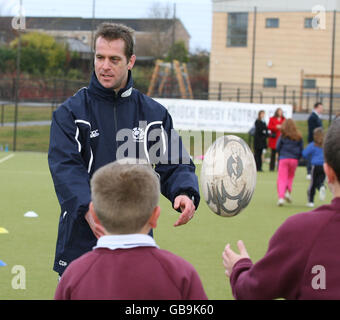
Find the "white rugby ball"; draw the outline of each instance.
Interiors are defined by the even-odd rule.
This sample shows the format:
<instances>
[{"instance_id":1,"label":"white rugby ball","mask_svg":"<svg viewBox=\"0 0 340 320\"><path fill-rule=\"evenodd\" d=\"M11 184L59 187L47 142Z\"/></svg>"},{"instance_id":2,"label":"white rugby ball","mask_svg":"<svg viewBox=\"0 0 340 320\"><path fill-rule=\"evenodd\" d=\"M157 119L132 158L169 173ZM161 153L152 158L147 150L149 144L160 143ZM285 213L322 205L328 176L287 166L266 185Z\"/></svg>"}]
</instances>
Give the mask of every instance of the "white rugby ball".
<instances>
[{"instance_id":1,"label":"white rugby ball","mask_svg":"<svg viewBox=\"0 0 340 320\"><path fill-rule=\"evenodd\" d=\"M204 198L211 210L218 215L225 217L230 217L238 214L249 204L254 192L256 184L256 174L257 176L256 166L253 154L248 145L243 139L233 135L226 135L217 139L208 149L204 157L201 170L201 186Z\"/></svg>"}]
</instances>

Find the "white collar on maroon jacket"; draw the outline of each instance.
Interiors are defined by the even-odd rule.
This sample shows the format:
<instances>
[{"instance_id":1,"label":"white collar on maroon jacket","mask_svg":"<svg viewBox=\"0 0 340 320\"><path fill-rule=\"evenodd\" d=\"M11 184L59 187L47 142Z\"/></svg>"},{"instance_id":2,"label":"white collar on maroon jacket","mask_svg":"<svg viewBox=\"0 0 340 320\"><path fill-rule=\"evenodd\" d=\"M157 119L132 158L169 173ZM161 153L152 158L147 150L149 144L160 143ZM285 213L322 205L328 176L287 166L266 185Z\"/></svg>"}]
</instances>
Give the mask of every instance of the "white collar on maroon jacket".
<instances>
[{"instance_id":1,"label":"white collar on maroon jacket","mask_svg":"<svg viewBox=\"0 0 340 320\"><path fill-rule=\"evenodd\" d=\"M119 249L126 249L138 247L154 247L159 248L152 237L148 235L144 234L125 234L123 235L107 235L103 236L98 239L97 244L93 249L102 248L107 248L112 250Z\"/></svg>"}]
</instances>

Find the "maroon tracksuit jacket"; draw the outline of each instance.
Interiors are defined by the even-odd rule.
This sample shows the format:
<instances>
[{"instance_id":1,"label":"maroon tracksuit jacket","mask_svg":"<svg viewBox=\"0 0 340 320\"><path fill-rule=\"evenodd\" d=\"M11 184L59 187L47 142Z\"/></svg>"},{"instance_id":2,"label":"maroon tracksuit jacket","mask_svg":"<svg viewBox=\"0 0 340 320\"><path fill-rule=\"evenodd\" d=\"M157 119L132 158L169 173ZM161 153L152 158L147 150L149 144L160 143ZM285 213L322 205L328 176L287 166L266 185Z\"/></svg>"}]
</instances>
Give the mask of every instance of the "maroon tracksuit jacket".
<instances>
[{"instance_id":1,"label":"maroon tracksuit jacket","mask_svg":"<svg viewBox=\"0 0 340 320\"><path fill-rule=\"evenodd\" d=\"M183 259L167 251L153 247L140 247L136 248L111 250L106 248L98 248L85 254L71 263L61 278L55 294L55 299L98 300L116 299L123 300L206 300L207 298L198 275L193 266Z\"/></svg>"},{"instance_id":2,"label":"maroon tracksuit jacket","mask_svg":"<svg viewBox=\"0 0 340 320\"><path fill-rule=\"evenodd\" d=\"M312 211L295 215L287 219L270 240L268 251L262 259L253 265L250 259L241 259L233 268L230 280L233 294L236 299L272 299L276 298L297 299L340 299L340 198L334 198L331 204L322 206Z\"/></svg>"}]
</instances>

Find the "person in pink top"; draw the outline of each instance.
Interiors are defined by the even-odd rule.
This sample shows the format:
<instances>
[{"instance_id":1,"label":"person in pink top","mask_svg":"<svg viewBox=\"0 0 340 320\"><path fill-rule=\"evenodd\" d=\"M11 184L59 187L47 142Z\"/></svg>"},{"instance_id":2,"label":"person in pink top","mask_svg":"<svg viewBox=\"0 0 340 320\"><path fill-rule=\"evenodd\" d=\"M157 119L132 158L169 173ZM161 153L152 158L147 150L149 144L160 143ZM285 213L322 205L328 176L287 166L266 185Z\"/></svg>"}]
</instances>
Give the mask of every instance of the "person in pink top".
<instances>
[{"instance_id":1,"label":"person in pink top","mask_svg":"<svg viewBox=\"0 0 340 320\"><path fill-rule=\"evenodd\" d=\"M268 127L268 131L269 129L270 133L268 141L268 146L271 150L271 154L269 167L270 171L274 171L276 166L276 156L277 152L276 148L277 142L281 134L281 130L283 122L287 119L283 116L283 111L281 108L277 108L274 114L269 120Z\"/></svg>"},{"instance_id":2,"label":"person in pink top","mask_svg":"<svg viewBox=\"0 0 340 320\"><path fill-rule=\"evenodd\" d=\"M160 209L158 205L160 190L159 178L149 164L131 164L131 160L124 159L104 166L95 172L91 180L92 201L89 210L93 224L95 233L99 239L93 250L83 255L71 263L61 277L55 293L55 300L203 300L207 298L198 274L192 265L180 257L165 250L159 248L152 237L148 235L151 228L155 228L160 214Z\"/></svg>"},{"instance_id":3,"label":"person in pink top","mask_svg":"<svg viewBox=\"0 0 340 320\"><path fill-rule=\"evenodd\" d=\"M254 264L251 260L243 242L239 240L238 247L240 253L236 253L231 249L230 244L227 244L222 254L226 274L230 279L233 294L236 299L273 299L277 298L296 299L340 299L340 236L340 118L336 118L328 130L324 144L324 153L325 159L324 168L329 187L333 195L333 199L331 203L308 212L297 214L290 217L281 225L270 240L268 249L264 257Z\"/></svg>"},{"instance_id":4,"label":"person in pink top","mask_svg":"<svg viewBox=\"0 0 340 320\"><path fill-rule=\"evenodd\" d=\"M298 161L302 155L303 149L303 142L302 135L297 128L295 123L293 119L287 119L283 124L281 130L281 135L277 142L276 149L279 155L278 174L277 181L278 203L279 207L283 205L285 201L292 202L291 194L296 170L298 166Z\"/></svg>"}]
</instances>

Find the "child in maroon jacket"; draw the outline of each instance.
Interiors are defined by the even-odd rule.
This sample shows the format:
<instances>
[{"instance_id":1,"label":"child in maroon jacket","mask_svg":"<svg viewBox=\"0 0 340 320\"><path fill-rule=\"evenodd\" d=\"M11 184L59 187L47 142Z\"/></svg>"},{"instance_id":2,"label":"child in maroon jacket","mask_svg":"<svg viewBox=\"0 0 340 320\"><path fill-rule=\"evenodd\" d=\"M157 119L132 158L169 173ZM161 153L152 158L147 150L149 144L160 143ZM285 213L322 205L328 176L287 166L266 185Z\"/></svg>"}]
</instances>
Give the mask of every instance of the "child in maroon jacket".
<instances>
[{"instance_id":1,"label":"child in maroon jacket","mask_svg":"<svg viewBox=\"0 0 340 320\"><path fill-rule=\"evenodd\" d=\"M334 197L331 204L322 206L312 211L291 216L283 223L270 240L268 250L264 257L255 264L253 264L242 241L237 242L240 254L235 253L227 243L223 255L223 263L226 270L226 274L230 279L233 294L236 299L273 299L277 298L296 299L340 299L340 254L340 202L340 118L336 118L328 131L324 144L324 153L325 159L324 168L328 181L329 187Z\"/></svg>"},{"instance_id":2,"label":"child in maroon jacket","mask_svg":"<svg viewBox=\"0 0 340 320\"><path fill-rule=\"evenodd\" d=\"M90 205L90 214L93 220L94 232L99 238L96 247L71 263L63 274L58 285L55 295L56 300L105 300L109 299L126 300L206 300L207 298L198 275L193 266L183 259L167 251L159 249L152 237L148 235L151 229L156 227L160 211L158 204L160 189L159 180L150 165L140 164L129 164L116 161L97 170L91 180L92 201Z\"/></svg>"}]
</instances>

